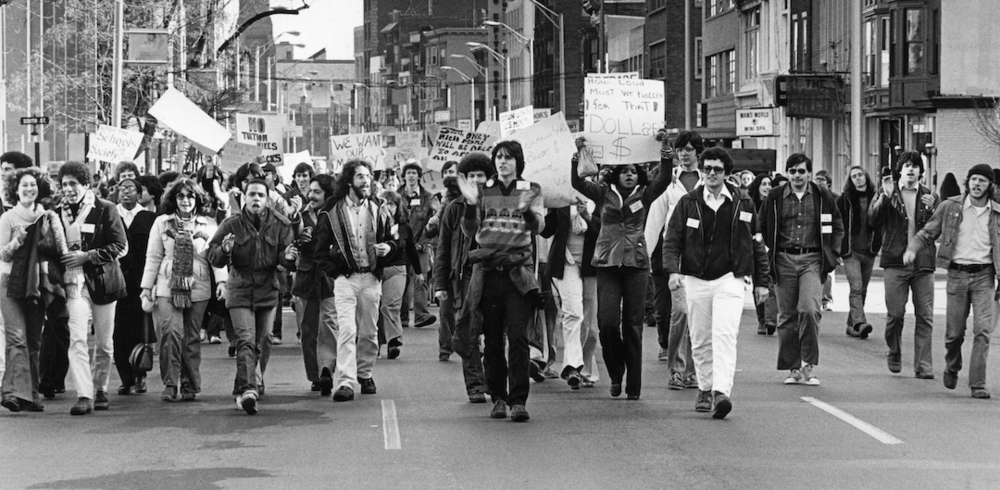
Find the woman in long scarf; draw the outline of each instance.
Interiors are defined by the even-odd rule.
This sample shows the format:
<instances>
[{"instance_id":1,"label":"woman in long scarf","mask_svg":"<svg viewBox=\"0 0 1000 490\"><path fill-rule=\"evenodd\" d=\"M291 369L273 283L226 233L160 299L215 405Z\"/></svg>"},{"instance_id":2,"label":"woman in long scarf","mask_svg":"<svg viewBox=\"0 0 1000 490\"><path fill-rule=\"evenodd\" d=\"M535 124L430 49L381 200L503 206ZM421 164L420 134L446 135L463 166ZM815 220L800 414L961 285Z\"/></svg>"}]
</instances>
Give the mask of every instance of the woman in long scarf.
<instances>
[{"instance_id":1,"label":"woman in long scarf","mask_svg":"<svg viewBox=\"0 0 1000 490\"><path fill-rule=\"evenodd\" d=\"M182 401L193 401L201 389L200 368L200 331L206 307L211 296L211 274L215 275L220 297L224 295L227 272L223 269L212 269L207 260L207 244L218 228L214 219L200 215L210 200L196 182L188 178L180 178L168 187L161 202L165 214L157 218L150 233L145 267L141 283L143 299L154 304L153 319L160 336L160 359L161 377L165 387L160 399L169 402L177 400L179 388Z\"/></svg>"},{"instance_id":2,"label":"woman in long scarf","mask_svg":"<svg viewBox=\"0 0 1000 490\"><path fill-rule=\"evenodd\" d=\"M51 186L46 175L37 168L19 169L7 178L4 200L16 204L0 217L0 308L6 324L6 370L3 377L2 406L13 412L25 411L40 412L44 410L39 398L39 355L44 317L44 310L39 289L41 266L37 249L39 219L46 211L38 201L51 196Z\"/></svg>"}]
</instances>

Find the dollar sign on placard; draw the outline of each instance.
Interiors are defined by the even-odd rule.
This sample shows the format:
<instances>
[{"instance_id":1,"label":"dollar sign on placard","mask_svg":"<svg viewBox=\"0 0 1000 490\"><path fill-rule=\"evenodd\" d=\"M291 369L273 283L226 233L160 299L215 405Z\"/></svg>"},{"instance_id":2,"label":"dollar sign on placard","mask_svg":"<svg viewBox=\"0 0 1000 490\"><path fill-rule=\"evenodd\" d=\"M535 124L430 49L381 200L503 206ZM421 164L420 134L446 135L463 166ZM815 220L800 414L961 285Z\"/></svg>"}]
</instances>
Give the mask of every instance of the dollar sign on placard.
<instances>
[{"instance_id":1,"label":"dollar sign on placard","mask_svg":"<svg viewBox=\"0 0 1000 490\"><path fill-rule=\"evenodd\" d=\"M612 156L614 156L620 159L631 155L631 150L628 148L622 145L622 140L625 138L621 137L613 141L613 150L610 152Z\"/></svg>"}]
</instances>

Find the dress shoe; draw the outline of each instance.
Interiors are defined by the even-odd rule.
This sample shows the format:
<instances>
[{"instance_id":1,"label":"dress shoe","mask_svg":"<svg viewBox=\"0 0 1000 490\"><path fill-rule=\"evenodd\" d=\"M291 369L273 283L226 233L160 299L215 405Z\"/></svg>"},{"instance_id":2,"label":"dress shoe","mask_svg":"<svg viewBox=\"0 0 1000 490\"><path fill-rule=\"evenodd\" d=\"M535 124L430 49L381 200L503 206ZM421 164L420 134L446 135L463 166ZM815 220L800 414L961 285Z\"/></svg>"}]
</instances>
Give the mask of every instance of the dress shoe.
<instances>
[{"instance_id":1,"label":"dress shoe","mask_svg":"<svg viewBox=\"0 0 1000 490\"><path fill-rule=\"evenodd\" d=\"M487 402L486 397L484 393L473 393L468 395L470 403L479 404Z\"/></svg>"},{"instance_id":2,"label":"dress shoe","mask_svg":"<svg viewBox=\"0 0 1000 490\"><path fill-rule=\"evenodd\" d=\"M920 379L928 380L932 380L935 379L935 375L931 372L919 371L915 373L915 378Z\"/></svg>"},{"instance_id":3,"label":"dress shoe","mask_svg":"<svg viewBox=\"0 0 1000 490\"><path fill-rule=\"evenodd\" d=\"M901 372L901 356L890 353L888 353L886 359L887 357L887 361L888 369L893 373L897 373Z\"/></svg>"},{"instance_id":4,"label":"dress shoe","mask_svg":"<svg viewBox=\"0 0 1000 490\"><path fill-rule=\"evenodd\" d=\"M23 399L19 399L20 409L21 411L34 412L44 412L44 405L38 402Z\"/></svg>"},{"instance_id":5,"label":"dress shoe","mask_svg":"<svg viewBox=\"0 0 1000 490\"><path fill-rule=\"evenodd\" d=\"M347 386L341 386L334 392L333 397L333 401L338 402L350 401L354 399L354 393L353 389Z\"/></svg>"},{"instance_id":6,"label":"dress shoe","mask_svg":"<svg viewBox=\"0 0 1000 490\"><path fill-rule=\"evenodd\" d=\"M538 361L530 360L529 363L529 375L531 379L538 383L544 382L546 378L542 374L542 370L543 366L539 365Z\"/></svg>"},{"instance_id":7,"label":"dress shoe","mask_svg":"<svg viewBox=\"0 0 1000 490\"><path fill-rule=\"evenodd\" d=\"M562 374L562 378L566 379L567 383L572 390L579 390L582 379L579 373L575 368L571 367L567 367Z\"/></svg>"},{"instance_id":8,"label":"dress shoe","mask_svg":"<svg viewBox=\"0 0 1000 490\"><path fill-rule=\"evenodd\" d=\"M39 383L38 391L47 399L53 399L55 396L55 392L54 388L51 383L47 381L43 381Z\"/></svg>"},{"instance_id":9,"label":"dress shoe","mask_svg":"<svg viewBox=\"0 0 1000 490\"><path fill-rule=\"evenodd\" d=\"M134 386L135 393L139 394L143 394L147 392L147 384L144 377L136 378L136 382Z\"/></svg>"},{"instance_id":10,"label":"dress shoe","mask_svg":"<svg viewBox=\"0 0 1000 490\"><path fill-rule=\"evenodd\" d=\"M496 419L503 419L507 417L507 406L505 400L496 400L494 406L491 410L490 417Z\"/></svg>"},{"instance_id":11,"label":"dress shoe","mask_svg":"<svg viewBox=\"0 0 1000 490\"><path fill-rule=\"evenodd\" d=\"M776 329L776 325L774 324L766 324L765 326L767 333L767 335L771 336L775 334Z\"/></svg>"},{"instance_id":12,"label":"dress shoe","mask_svg":"<svg viewBox=\"0 0 1000 490\"><path fill-rule=\"evenodd\" d=\"M228 355L230 358L234 358L236 355L236 347L231 345L228 349Z\"/></svg>"},{"instance_id":13,"label":"dress shoe","mask_svg":"<svg viewBox=\"0 0 1000 490\"><path fill-rule=\"evenodd\" d=\"M622 391L622 387L621 383L613 383L610 388L610 393L612 397L617 397L621 395Z\"/></svg>"},{"instance_id":14,"label":"dress shoe","mask_svg":"<svg viewBox=\"0 0 1000 490\"><path fill-rule=\"evenodd\" d=\"M71 408L70 413L72 415L84 415L92 413L93 405L92 400L89 398L80 397L75 405Z\"/></svg>"},{"instance_id":15,"label":"dress shoe","mask_svg":"<svg viewBox=\"0 0 1000 490\"><path fill-rule=\"evenodd\" d=\"M332 392L333 383L332 376L329 369L324 367L321 373L320 380L319 380L321 396L329 396Z\"/></svg>"},{"instance_id":16,"label":"dress shoe","mask_svg":"<svg viewBox=\"0 0 1000 490\"><path fill-rule=\"evenodd\" d=\"M319 382L318 381L316 382L312 382L311 385L310 391L313 392L318 392L322 389Z\"/></svg>"},{"instance_id":17,"label":"dress shoe","mask_svg":"<svg viewBox=\"0 0 1000 490\"><path fill-rule=\"evenodd\" d=\"M846 327L846 335L850 337L856 338L860 337L860 333L857 331L856 327Z\"/></svg>"},{"instance_id":18,"label":"dress shoe","mask_svg":"<svg viewBox=\"0 0 1000 490\"><path fill-rule=\"evenodd\" d=\"M2 401L0 401L0 405L12 412L19 412L21 408L19 401L16 397L11 396L7 397L4 397Z\"/></svg>"},{"instance_id":19,"label":"dress shoe","mask_svg":"<svg viewBox=\"0 0 1000 490\"><path fill-rule=\"evenodd\" d=\"M400 353L400 346L403 344L397 339L393 339L388 342L388 346L387 355L388 359L395 359L399 357Z\"/></svg>"},{"instance_id":20,"label":"dress shoe","mask_svg":"<svg viewBox=\"0 0 1000 490\"><path fill-rule=\"evenodd\" d=\"M958 377L958 373L947 370L945 370L943 376L943 380L944 386L948 389L955 389L957 385Z\"/></svg>"},{"instance_id":21,"label":"dress shoe","mask_svg":"<svg viewBox=\"0 0 1000 490\"><path fill-rule=\"evenodd\" d=\"M630 400L634 401L640 399L640 395L638 394L627 394L627 399Z\"/></svg>"},{"instance_id":22,"label":"dress shoe","mask_svg":"<svg viewBox=\"0 0 1000 490\"><path fill-rule=\"evenodd\" d=\"M528 412L523 405L518 404L512 406L510 414L511 420L515 422L527 422L530 418Z\"/></svg>"},{"instance_id":23,"label":"dress shoe","mask_svg":"<svg viewBox=\"0 0 1000 490\"><path fill-rule=\"evenodd\" d=\"M125 396L125 395L129 395L132 393L133 387L128 385L121 385L118 389L117 391L118 395Z\"/></svg>"},{"instance_id":24,"label":"dress shoe","mask_svg":"<svg viewBox=\"0 0 1000 490\"><path fill-rule=\"evenodd\" d=\"M173 386L166 386L163 391L161 395L161 400L165 402L172 402L176 401L177 397L177 388Z\"/></svg>"},{"instance_id":25,"label":"dress shoe","mask_svg":"<svg viewBox=\"0 0 1000 490\"><path fill-rule=\"evenodd\" d=\"M436 316L431 315L421 321L415 323L414 326L416 328L420 328L434 324L437 320Z\"/></svg>"},{"instance_id":26,"label":"dress shoe","mask_svg":"<svg viewBox=\"0 0 1000 490\"><path fill-rule=\"evenodd\" d=\"M714 419L724 419L732 409L732 404L730 399L728 396L716 391L717 392L713 392L714 397L715 409L713 416Z\"/></svg>"},{"instance_id":27,"label":"dress shoe","mask_svg":"<svg viewBox=\"0 0 1000 490\"><path fill-rule=\"evenodd\" d=\"M107 396L107 392L98 390L96 394L93 405L94 410L102 411L104 410L108 410L110 405Z\"/></svg>"},{"instance_id":28,"label":"dress shoe","mask_svg":"<svg viewBox=\"0 0 1000 490\"><path fill-rule=\"evenodd\" d=\"M870 334L873 330L873 328L870 324L866 323L862 323L857 326L857 329L859 338L863 340L868 338Z\"/></svg>"},{"instance_id":29,"label":"dress shoe","mask_svg":"<svg viewBox=\"0 0 1000 490\"><path fill-rule=\"evenodd\" d=\"M358 381L361 386L361 394L375 394L377 390L373 378L359 378Z\"/></svg>"}]
</instances>

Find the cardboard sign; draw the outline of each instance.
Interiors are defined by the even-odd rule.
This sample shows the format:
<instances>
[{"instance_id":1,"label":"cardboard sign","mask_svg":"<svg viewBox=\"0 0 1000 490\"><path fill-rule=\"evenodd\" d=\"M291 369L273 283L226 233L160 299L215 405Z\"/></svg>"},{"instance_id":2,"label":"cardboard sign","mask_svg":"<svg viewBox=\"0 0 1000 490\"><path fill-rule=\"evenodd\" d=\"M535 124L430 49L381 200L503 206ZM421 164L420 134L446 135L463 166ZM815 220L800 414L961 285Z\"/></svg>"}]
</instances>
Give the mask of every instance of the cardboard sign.
<instances>
[{"instance_id":1,"label":"cardboard sign","mask_svg":"<svg viewBox=\"0 0 1000 490\"><path fill-rule=\"evenodd\" d=\"M585 104L584 135L597 163L616 165L641 163L659 160L661 143L655 140L655 135L664 123L664 81L604 77L600 78L588 77L585 81Z\"/></svg>"},{"instance_id":2,"label":"cardboard sign","mask_svg":"<svg viewBox=\"0 0 1000 490\"><path fill-rule=\"evenodd\" d=\"M241 143L231 139L224 147L222 151L220 167L223 172L234 172L241 166L246 163L256 162L257 157L262 154L263 149L253 144Z\"/></svg>"},{"instance_id":3,"label":"cardboard sign","mask_svg":"<svg viewBox=\"0 0 1000 490\"><path fill-rule=\"evenodd\" d=\"M575 141L562 113L557 113L513 134L509 139L516 140L522 145L525 161L524 178L540 185L545 206L556 208L566 206L574 202L576 193L571 184L571 160L576 151Z\"/></svg>"},{"instance_id":4,"label":"cardboard sign","mask_svg":"<svg viewBox=\"0 0 1000 490\"><path fill-rule=\"evenodd\" d=\"M513 133L518 130L534 123L534 110L532 105L522 108L506 112L502 112L499 116L500 130L500 138L506 138Z\"/></svg>"},{"instance_id":5,"label":"cardboard sign","mask_svg":"<svg viewBox=\"0 0 1000 490\"><path fill-rule=\"evenodd\" d=\"M480 152L488 154L492 152L493 144L497 138L493 135L475 132L466 132L455 128L443 127L438 133L436 142L427 162L426 169L441 172L443 164L450 160L458 161L466 155L473 152Z\"/></svg>"},{"instance_id":6,"label":"cardboard sign","mask_svg":"<svg viewBox=\"0 0 1000 490\"><path fill-rule=\"evenodd\" d=\"M533 122L536 123L542 119L552 116L552 110L549 108L537 108L533 110Z\"/></svg>"},{"instance_id":7,"label":"cardboard sign","mask_svg":"<svg viewBox=\"0 0 1000 490\"><path fill-rule=\"evenodd\" d=\"M216 155L232 137L228 129L222 126L176 89L171 86L149 110L149 114L157 119L158 123L168 127L188 140L200 151L207 155Z\"/></svg>"},{"instance_id":8,"label":"cardboard sign","mask_svg":"<svg viewBox=\"0 0 1000 490\"><path fill-rule=\"evenodd\" d=\"M89 160L97 160L116 164L123 161L133 161L144 137L143 133L105 125L100 125L97 132L92 135L87 156Z\"/></svg>"},{"instance_id":9,"label":"cardboard sign","mask_svg":"<svg viewBox=\"0 0 1000 490\"><path fill-rule=\"evenodd\" d=\"M274 114L242 114L236 113L236 130L238 142L254 144L262 148L262 155L267 163L271 163L277 167L283 165L284 143L283 135L288 123L286 116Z\"/></svg>"},{"instance_id":10,"label":"cardboard sign","mask_svg":"<svg viewBox=\"0 0 1000 490\"><path fill-rule=\"evenodd\" d=\"M423 136L423 132L405 132L399 131L394 136L395 142L394 146L386 148L386 156L385 161L387 167L392 168L401 166L408 160L413 159L418 161L427 156L427 150L421 146Z\"/></svg>"},{"instance_id":11,"label":"cardboard sign","mask_svg":"<svg viewBox=\"0 0 1000 490\"><path fill-rule=\"evenodd\" d=\"M334 168L341 168L349 159L361 159L372 165L373 170L385 170L383 143L383 137L381 132L370 132L353 134L330 136L331 160L334 164Z\"/></svg>"}]
</instances>

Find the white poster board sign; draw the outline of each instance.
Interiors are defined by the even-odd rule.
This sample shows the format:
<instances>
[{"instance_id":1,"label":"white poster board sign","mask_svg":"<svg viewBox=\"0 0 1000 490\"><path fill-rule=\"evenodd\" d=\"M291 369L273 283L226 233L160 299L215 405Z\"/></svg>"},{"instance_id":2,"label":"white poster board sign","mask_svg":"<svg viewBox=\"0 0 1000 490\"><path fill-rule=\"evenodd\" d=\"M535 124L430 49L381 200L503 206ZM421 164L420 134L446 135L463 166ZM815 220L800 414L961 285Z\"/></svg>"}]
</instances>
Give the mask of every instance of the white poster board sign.
<instances>
[{"instance_id":1,"label":"white poster board sign","mask_svg":"<svg viewBox=\"0 0 1000 490\"><path fill-rule=\"evenodd\" d=\"M458 161L467 154L474 152L491 153L493 145L497 138L490 134L463 131L455 128L442 127L438 133L437 139L428 159L426 169L441 172L443 164L450 160Z\"/></svg>"},{"instance_id":2,"label":"white poster board sign","mask_svg":"<svg viewBox=\"0 0 1000 490\"><path fill-rule=\"evenodd\" d=\"M262 154L263 149L254 144L241 143L231 139L224 147L222 151L220 167L223 172L234 172L241 166L246 163L256 162L257 157Z\"/></svg>"},{"instance_id":3,"label":"white poster board sign","mask_svg":"<svg viewBox=\"0 0 1000 490\"><path fill-rule=\"evenodd\" d=\"M537 108L533 110L533 122L536 123L540 120L551 116L553 111L549 108Z\"/></svg>"},{"instance_id":4,"label":"white poster board sign","mask_svg":"<svg viewBox=\"0 0 1000 490\"><path fill-rule=\"evenodd\" d=\"M639 72L627 72L605 73L593 73L587 74L587 78L604 78L635 79L639 79Z\"/></svg>"},{"instance_id":5,"label":"white poster board sign","mask_svg":"<svg viewBox=\"0 0 1000 490\"><path fill-rule=\"evenodd\" d=\"M409 132L399 131L394 134L395 145L386 149L386 165L390 168L401 166L409 159L419 160L427 156L427 149L420 146L423 138L423 132Z\"/></svg>"},{"instance_id":6,"label":"white poster board sign","mask_svg":"<svg viewBox=\"0 0 1000 490\"><path fill-rule=\"evenodd\" d=\"M383 143L383 137L381 132L369 132L353 134L330 136L331 160L334 164L334 168L341 168L349 159L360 159L369 163L374 170L385 170Z\"/></svg>"},{"instance_id":7,"label":"white poster board sign","mask_svg":"<svg viewBox=\"0 0 1000 490\"><path fill-rule=\"evenodd\" d=\"M145 135L138 131L132 131L107 125L100 125L97 132L92 135L87 156L89 160L97 160L116 164L123 161L133 161Z\"/></svg>"},{"instance_id":8,"label":"white poster board sign","mask_svg":"<svg viewBox=\"0 0 1000 490\"><path fill-rule=\"evenodd\" d=\"M518 141L522 146L526 164L523 177L540 185L545 206L555 208L567 206L574 201L575 191L571 184L571 160L576 151L574 137L569 128L562 113L557 113L511 135L510 139Z\"/></svg>"},{"instance_id":9,"label":"white poster board sign","mask_svg":"<svg viewBox=\"0 0 1000 490\"><path fill-rule=\"evenodd\" d=\"M533 105L506 112L502 112L499 116L500 130L500 138L506 138L514 132L530 125L534 123L534 112Z\"/></svg>"},{"instance_id":10,"label":"white poster board sign","mask_svg":"<svg viewBox=\"0 0 1000 490\"><path fill-rule=\"evenodd\" d=\"M216 155L232 137L228 129L222 126L176 89L171 86L148 111L158 122L184 137L194 145L198 150L207 155Z\"/></svg>"},{"instance_id":11,"label":"white poster board sign","mask_svg":"<svg viewBox=\"0 0 1000 490\"><path fill-rule=\"evenodd\" d=\"M283 165L284 143L283 137L288 121L285 115L269 114L242 114L236 113L236 122L237 142L254 144L262 148L262 153L266 163L271 163L277 167Z\"/></svg>"},{"instance_id":12,"label":"white poster board sign","mask_svg":"<svg viewBox=\"0 0 1000 490\"><path fill-rule=\"evenodd\" d=\"M588 77L585 81L585 110L584 135L597 163L616 165L659 161L661 143L655 140L655 135L664 123L664 81L617 78L598 78Z\"/></svg>"},{"instance_id":13,"label":"white poster board sign","mask_svg":"<svg viewBox=\"0 0 1000 490\"><path fill-rule=\"evenodd\" d=\"M498 137L500 136L500 123L496 121L490 120L482 121L477 127L476 132L488 134Z\"/></svg>"}]
</instances>

